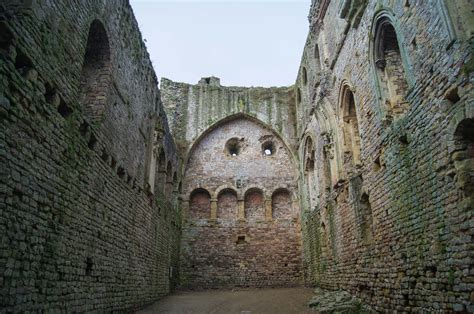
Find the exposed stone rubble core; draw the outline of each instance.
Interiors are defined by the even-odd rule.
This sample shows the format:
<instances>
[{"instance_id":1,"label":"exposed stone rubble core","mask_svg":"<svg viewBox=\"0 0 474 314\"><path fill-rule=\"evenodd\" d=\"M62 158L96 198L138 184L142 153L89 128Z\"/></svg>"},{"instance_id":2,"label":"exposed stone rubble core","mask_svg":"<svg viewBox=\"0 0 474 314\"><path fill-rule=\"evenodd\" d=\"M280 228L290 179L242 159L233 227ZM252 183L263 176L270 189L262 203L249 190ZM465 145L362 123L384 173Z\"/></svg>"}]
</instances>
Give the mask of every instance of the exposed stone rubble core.
<instances>
[{"instance_id":1,"label":"exposed stone rubble core","mask_svg":"<svg viewBox=\"0 0 474 314\"><path fill-rule=\"evenodd\" d=\"M307 285L348 292L377 312L402 311L474 312L473 240L474 172L473 22L471 1L313 0L309 17L310 29L294 87L226 87L215 77L205 77L194 85L161 79L161 91L128 1L79 1L72 6L58 0L45 1L5 1L0 3L0 214L0 303L4 312L46 311L86 312L129 311L153 302L177 287L198 289L240 286L259 287Z\"/></svg>"},{"instance_id":2,"label":"exposed stone rubble core","mask_svg":"<svg viewBox=\"0 0 474 314\"><path fill-rule=\"evenodd\" d=\"M360 299L354 297L348 293L344 291L333 291L316 288L314 292L315 296L312 298L308 304L309 307L322 314L329 313L345 313L349 314L356 313L376 313L366 305L364 305Z\"/></svg>"}]
</instances>

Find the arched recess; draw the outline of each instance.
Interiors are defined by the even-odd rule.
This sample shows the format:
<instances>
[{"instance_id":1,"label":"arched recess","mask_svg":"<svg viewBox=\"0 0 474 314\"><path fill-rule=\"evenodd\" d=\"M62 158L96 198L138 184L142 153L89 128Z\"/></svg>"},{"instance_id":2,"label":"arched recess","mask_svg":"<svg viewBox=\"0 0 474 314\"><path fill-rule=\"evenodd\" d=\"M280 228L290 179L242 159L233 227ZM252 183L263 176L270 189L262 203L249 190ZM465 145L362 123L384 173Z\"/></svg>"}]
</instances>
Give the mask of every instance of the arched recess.
<instances>
[{"instance_id":1,"label":"arched recess","mask_svg":"<svg viewBox=\"0 0 474 314\"><path fill-rule=\"evenodd\" d=\"M272 197L272 219L291 219L293 215L292 204L292 199L291 194L288 190L283 188L279 188L273 192Z\"/></svg>"},{"instance_id":2,"label":"arched recess","mask_svg":"<svg viewBox=\"0 0 474 314\"><path fill-rule=\"evenodd\" d=\"M404 48L404 40L401 34L399 25L393 14L387 10L382 10L375 15L372 26L372 35L370 43L370 55L372 68L374 73L376 92L379 99L382 115L388 121L401 116L410 108L406 98L409 88L413 86L413 80L411 74L407 54Z\"/></svg>"},{"instance_id":3,"label":"arched recess","mask_svg":"<svg viewBox=\"0 0 474 314\"><path fill-rule=\"evenodd\" d=\"M225 219L227 220L232 219L238 219L238 205L237 192L233 189L229 188L225 188L220 190L217 196L217 219Z\"/></svg>"},{"instance_id":4,"label":"arched recess","mask_svg":"<svg viewBox=\"0 0 474 314\"><path fill-rule=\"evenodd\" d=\"M244 195L244 215L245 219L250 220L261 219L265 218L264 194L262 190L254 187L247 190Z\"/></svg>"},{"instance_id":5,"label":"arched recess","mask_svg":"<svg viewBox=\"0 0 474 314\"><path fill-rule=\"evenodd\" d=\"M96 122L101 121L104 112L108 94L109 86L111 79L111 63L109 41L104 25L98 20L94 20L91 24L89 30L84 59L82 67L79 90L79 102L83 105L85 116L92 122Z\"/></svg>"},{"instance_id":6,"label":"arched recess","mask_svg":"<svg viewBox=\"0 0 474 314\"><path fill-rule=\"evenodd\" d=\"M474 113L474 101L469 93L467 101L460 101L456 104L457 109L453 111L451 120L447 128L448 136L448 151L451 157L450 164L450 172L454 177L454 181L459 192L459 199L462 204L460 207L472 207L472 203L474 199Z\"/></svg>"},{"instance_id":7,"label":"arched recess","mask_svg":"<svg viewBox=\"0 0 474 314\"><path fill-rule=\"evenodd\" d=\"M361 143L360 138L359 125L355 99L351 86L345 81L342 82L339 94L339 115L342 126L344 154L345 152L344 162L353 166L359 165L360 161Z\"/></svg>"},{"instance_id":8,"label":"arched recess","mask_svg":"<svg viewBox=\"0 0 474 314\"><path fill-rule=\"evenodd\" d=\"M209 219L211 212L211 197L209 192L205 189L201 188L197 188L191 192L189 200L189 216L194 219Z\"/></svg>"},{"instance_id":9,"label":"arched recess","mask_svg":"<svg viewBox=\"0 0 474 314\"><path fill-rule=\"evenodd\" d=\"M271 131L275 136L275 137L283 143L284 147L290 155L293 166L293 169L295 177L298 175L298 171L294 165L296 165L296 158L294 152L290 147L284 138L275 130L271 126L256 118L245 113L237 113L226 117L216 122L207 129L197 138L193 142L186 154L184 165L187 166L183 168L185 172L190 159L199 143L208 135L214 130L228 122L239 119L246 119L266 129Z\"/></svg>"},{"instance_id":10,"label":"arched recess","mask_svg":"<svg viewBox=\"0 0 474 314\"><path fill-rule=\"evenodd\" d=\"M462 192L463 198L472 198L474 195L474 118L466 118L461 120L456 127L454 134L454 139L456 148L452 155L452 159L456 173L456 187Z\"/></svg>"},{"instance_id":11,"label":"arched recess","mask_svg":"<svg viewBox=\"0 0 474 314\"><path fill-rule=\"evenodd\" d=\"M314 142L311 136L308 134L305 138L303 152L303 172L304 176L305 192L307 200L307 205L309 210L312 210L315 203L315 198L317 194L316 188L315 165L315 149Z\"/></svg>"},{"instance_id":12,"label":"arched recess","mask_svg":"<svg viewBox=\"0 0 474 314\"><path fill-rule=\"evenodd\" d=\"M323 144L322 151L322 155L323 164L322 162L324 184L328 190L342 178L343 170L342 163L340 158L342 149L341 148L341 136L339 133L339 129L336 122L336 115L330 103L323 101L315 112L316 120L320 129L320 135L321 137L319 141Z\"/></svg>"},{"instance_id":13,"label":"arched recess","mask_svg":"<svg viewBox=\"0 0 474 314\"><path fill-rule=\"evenodd\" d=\"M314 67L316 75L321 73L321 64L319 48L318 44L316 43L314 46Z\"/></svg>"}]
</instances>

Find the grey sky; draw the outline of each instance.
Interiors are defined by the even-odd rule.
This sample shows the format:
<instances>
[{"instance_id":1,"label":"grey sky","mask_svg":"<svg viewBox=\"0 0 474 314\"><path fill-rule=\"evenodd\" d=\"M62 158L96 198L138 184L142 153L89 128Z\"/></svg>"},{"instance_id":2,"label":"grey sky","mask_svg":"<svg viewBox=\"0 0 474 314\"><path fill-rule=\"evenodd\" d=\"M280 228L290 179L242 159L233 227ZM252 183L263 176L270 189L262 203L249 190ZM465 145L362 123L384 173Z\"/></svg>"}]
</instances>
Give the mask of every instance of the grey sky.
<instances>
[{"instance_id":1,"label":"grey sky","mask_svg":"<svg viewBox=\"0 0 474 314\"><path fill-rule=\"evenodd\" d=\"M221 85L262 86L284 86L294 84L308 30L307 17L311 0L268 0L222 1L179 0L171 1L131 0L131 4L144 38L158 77L166 77L176 81L195 83L202 77L214 75L221 78Z\"/></svg>"}]
</instances>

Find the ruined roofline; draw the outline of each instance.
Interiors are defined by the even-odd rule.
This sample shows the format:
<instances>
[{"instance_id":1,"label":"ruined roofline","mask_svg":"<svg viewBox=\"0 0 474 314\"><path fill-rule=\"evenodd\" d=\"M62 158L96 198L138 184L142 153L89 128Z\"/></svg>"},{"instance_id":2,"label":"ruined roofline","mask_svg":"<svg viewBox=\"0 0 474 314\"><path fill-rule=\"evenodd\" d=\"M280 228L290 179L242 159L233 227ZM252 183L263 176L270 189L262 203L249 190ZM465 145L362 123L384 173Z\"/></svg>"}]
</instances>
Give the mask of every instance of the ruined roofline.
<instances>
[{"instance_id":1,"label":"ruined roofline","mask_svg":"<svg viewBox=\"0 0 474 314\"><path fill-rule=\"evenodd\" d=\"M199 86L197 85L210 86L221 87L231 89L241 89L239 90L246 89L276 89L283 90L292 89L296 86L294 84L287 86L271 86L267 87L261 86L237 86L233 85L229 86L221 85L220 82L220 78L213 76L209 76L211 77L203 77L196 83L195 84L184 82L175 81L165 77L161 77L160 82L160 87L161 89L165 80L174 84L177 84L189 86ZM217 79L219 83L206 83L206 79Z\"/></svg>"}]
</instances>

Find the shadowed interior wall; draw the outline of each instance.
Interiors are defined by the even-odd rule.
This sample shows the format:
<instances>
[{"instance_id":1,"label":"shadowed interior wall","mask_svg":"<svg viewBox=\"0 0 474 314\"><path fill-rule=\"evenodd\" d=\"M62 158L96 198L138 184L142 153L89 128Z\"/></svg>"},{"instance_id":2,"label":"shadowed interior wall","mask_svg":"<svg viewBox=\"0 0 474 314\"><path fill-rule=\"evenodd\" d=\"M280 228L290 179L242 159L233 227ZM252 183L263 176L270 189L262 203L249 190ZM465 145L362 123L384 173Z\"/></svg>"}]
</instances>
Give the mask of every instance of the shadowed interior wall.
<instances>
[{"instance_id":1,"label":"shadowed interior wall","mask_svg":"<svg viewBox=\"0 0 474 314\"><path fill-rule=\"evenodd\" d=\"M2 312L103 312L131 310L152 302L169 292L176 285L180 230L180 212L166 196L155 197L145 193L145 166L155 127L159 124L164 134L158 145L163 147L169 161L176 165L175 147L169 132L160 101L157 80L129 4L124 1L81 1L70 5L61 1L8 1L0 3L0 204L1 211L0 230L0 303Z\"/></svg>"},{"instance_id":2,"label":"shadowed interior wall","mask_svg":"<svg viewBox=\"0 0 474 314\"><path fill-rule=\"evenodd\" d=\"M185 217L181 246L182 250L180 265L181 283L186 288L204 288L230 286L284 286L302 284L302 266L301 243L298 202L294 196L296 191L294 165L291 155L282 140L271 131L252 119L242 117L218 125L196 143L186 168L183 194L190 196ZM261 144L269 141L273 144L273 153L266 156ZM272 216L272 203L276 213ZM201 203L207 206L203 211Z\"/></svg>"}]
</instances>

